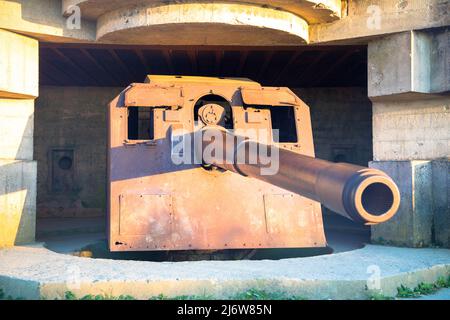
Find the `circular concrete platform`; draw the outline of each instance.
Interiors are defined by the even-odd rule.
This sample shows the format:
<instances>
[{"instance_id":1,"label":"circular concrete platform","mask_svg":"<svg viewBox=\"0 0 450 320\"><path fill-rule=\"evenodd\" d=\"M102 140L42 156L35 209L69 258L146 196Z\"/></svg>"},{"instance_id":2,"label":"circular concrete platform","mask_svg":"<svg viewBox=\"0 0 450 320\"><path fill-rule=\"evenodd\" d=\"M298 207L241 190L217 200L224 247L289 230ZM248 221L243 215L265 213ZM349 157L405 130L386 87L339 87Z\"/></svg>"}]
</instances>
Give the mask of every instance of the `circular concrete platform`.
<instances>
[{"instance_id":1,"label":"circular concrete platform","mask_svg":"<svg viewBox=\"0 0 450 320\"><path fill-rule=\"evenodd\" d=\"M128 295L141 299L162 295L169 297L184 295L208 295L218 298L225 298L252 288L270 291L280 291L310 299L367 299L374 290L388 296L395 296L400 285L414 287L421 282L434 282L440 277L450 275L450 249L418 249L389 247L369 245L361 249L336 254L311 257L274 260L167 262L130 261L83 258L53 252L41 246L18 247L0 250L0 288L9 295L29 299L55 299L64 298L65 292L70 291L79 296L90 294L97 294L113 296Z\"/></svg>"}]
</instances>

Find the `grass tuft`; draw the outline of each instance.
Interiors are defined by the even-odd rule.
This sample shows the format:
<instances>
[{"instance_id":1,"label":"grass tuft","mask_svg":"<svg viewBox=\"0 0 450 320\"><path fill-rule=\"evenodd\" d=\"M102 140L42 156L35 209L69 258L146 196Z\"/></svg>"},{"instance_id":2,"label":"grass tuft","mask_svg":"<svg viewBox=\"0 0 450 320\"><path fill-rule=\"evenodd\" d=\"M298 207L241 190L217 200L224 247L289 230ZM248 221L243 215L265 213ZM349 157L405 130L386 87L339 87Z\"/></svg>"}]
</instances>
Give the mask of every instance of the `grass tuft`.
<instances>
[{"instance_id":1,"label":"grass tuft","mask_svg":"<svg viewBox=\"0 0 450 320\"><path fill-rule=\"evenodd\" d=\"M393 300L396 298L389 296L387 296L383 294L380 292L374 292L369 295L368 300Z\"/></svg>"},{"instance_id":2,"label":"grass tuft","mask_svg":"<svg viewBox=\"0 0 450 320\"><path fill-rule=\"evenodd\" d=\"M98 294L100 295L95 295L89 294L79 298L72 292L70 291L66 291L65 294L65 299L68 300L137 300L137 299L130 295L121 295L117 297L115 296L109 295L103 294L105 295Z\"/></svg>"},{"instance_id":3,"label":"grass tuft","mask_svg":"<svg viewBox=\"0 0 450 320\"><path fill-rule=\"evenodd\" d=\"M427 295L432 294L442 288L450 288L450 274L445 277L439 277L435 283L429 283L421 282L413 289L403 285L397 288L397 298L416 298L422 295ZM306 298L281 291L269 291L252 288L228 297L228 299L239 300L306 300ZM90 294L84 296L80 298L76 296L76 294L70 291L66 291L64 295L64 300L137 300L136 298L130 295L125 295L115 296L103 294L94 295ZM152 297L148 300L211 300L216 299L211 295L204 294L202 295L183 295L171 297L161 294ZM394 297L386 296L379 292L372 292L368 297L369 300L391 300L395 299ZM10 296L6 296L4 290L0 288L0 300L9 299L14 299Z\"/></svg>"},{"instance_id":4,"label":"grass tuft","mask_svg":"<svg viewBox=\"0 0 450 320\"><path fill-rule=\"evenodd\" d=\"M306 300L306 298L301 296L291 295L284 292L268 292L264 290L250 289L246 291L235 295L230 297L230 299L237 300Z\"/></svg>"},{"instance_id":5,"label":"grass tuft","mask_svg":"<svg viewBox=\"0 0 450 320\"><path fill-rule=\"evenodd\" d=\"M436 286L440 288L450 288L450 276L449 274L446 278L442 276L441 278L440 276L436 282Z\"/></svg>"},{"instance_id":6,"label":"grass tuft","mask_svg":"<svg viewBox=\"0 0 450 320\"><path fill-rule=\"evenodd\" d=\"M207 295L183 295L172 297L167 296L162 294L160 294L160 295L149 298L149 300L212 300L214 299L213 296Z\"/></svg>"},{"instance_id":7,"label":"grass tuft","mask_svg":"<svg viewBox=\"0 0 450 320\"><path fill-rule=\"evenodd\" d=\"M406 286L402 285L397 288L398 294L397 292L397 297L402 298L416 298L422 295L427 295L432 294L442 288L450 288L450 274L446 277L439 277L435 283L427 283L423 282L419 283L416 287L412 289Z\"/></svg>"}]
</instances>

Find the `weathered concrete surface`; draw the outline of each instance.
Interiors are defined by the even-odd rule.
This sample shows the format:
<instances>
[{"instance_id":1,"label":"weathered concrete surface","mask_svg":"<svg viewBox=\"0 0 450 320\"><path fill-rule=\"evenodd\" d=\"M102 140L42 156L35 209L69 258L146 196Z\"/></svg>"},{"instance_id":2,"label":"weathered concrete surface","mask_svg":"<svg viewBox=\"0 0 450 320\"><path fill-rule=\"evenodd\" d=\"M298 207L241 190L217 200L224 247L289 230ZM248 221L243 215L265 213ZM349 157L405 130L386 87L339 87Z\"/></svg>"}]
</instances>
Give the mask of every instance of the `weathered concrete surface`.
<instances>
[{"instance_id":1,"label":"weathered concrete surface","mask_svg":"<svg viewBox=\"0 0 450 320\"><path fill-rule=\"evenodd\" d=\"M450 206L449 202L450 196L450 159L444 159L432 161L432 180L433 200L434 234L434 242L438 245L450 248Z\"/></svg>"},{"instance_id":2,"label":"weathered concrete surface","mask_svg":"<svg viewBox=\"0 0 450 320\"><path fill-rule=\"evenodd\" d=\"M226 43L228 45L294 45L308 42L308 23L300 17L289 12L251 5L219 3L178 3L156 6L152 3L117 9L100 16L97 21L97 40L118 43L176 45L218 45Z\"/></svg>"},{"instance_id":3,"label":"weathered concrete surface","mask_svg":"<svg viewBox=\"0 0 450 320\"><path fill-rule=\"evenodd\" d=\"M34 100L28 99L6 99L0 98L0 138L0 159L10 159L33 160L33 141L34 119Z\"/></svg>"},{"instance_id":4,"label":"weathered concrete surface","mask_svg":"<svg viewBox=\"0 0 450 320\"><path fill-rule=\"evenodd\" d=\"M33 98L38 96L38 41L30 38L0 29L0 75L0 97L23 98ZM0 6L0 17L3 12Z\"/></svg>"},{"instance_id":5,"label":"weathered concrete surface","mask_svg":"<svg viewBox=\"0 0 450 320\"><path fill-rule=\"evenodd\" d=\"M372 226L372 240L410 246L448 245L450 225L448 221L450 215L448 204L448 158L450 154L450 97L448 93L450 89L450 32L446 29L423 31L410 31L379 38L369 43L368 52L368 94L373 103L373 157L375 161L370 165L388 173L398 184L402 197L400 209L396 216L385 224ZM445 1L446 6L443 12L448 16L449 3ZM443 159L442 163L430 160ZM438 9L431 4L430 8Z\"/></svg>"},{"instance_id":6,"label":"weathered concrete surface","mask_svg":"<svg viewBox=\"0 0 450 320\"><path fill-rule=\"evenodd\" d=\"M169 296L186 295L212 295L216 297L227 297L250 288L256 288L272 291L280 290L312 299L365 299L369 295L379 279L382 293L391 296L396 296L396 288L402 284L412 288L421 282L435 282L438 277L448 275L450 271L450 251L443 249L414 249L376 246L368 246L358 250L337 254L304 258L252 261L245 260L233 261L161 262L124 261L82 258L58 254L39 247L17 247L0 251L0 286L8 295L30 299L46 298L51 299L64 297L64 293L69 290L80 296L87 294L104 294L116 296L127 294L142 299L161 294Z\"/></svg>"},{"instance_id":7,"label":"weathered concrete surface","mask_svg":"<svg viewBox=\"0 0 450 320\"><path fill-rule=\"evenodd\" d=\"M450 90L450 29L448 28L445 30L437 31L433 34L431 46L431 64L430 68L431 78L431 87L434 92L444 92Z\"/></svg>"},{"instance_id":8,"label":"weathered concrete surface","mask_svg":"<svg viewBox=\"0 0 450 320\"><path fill-rule=\"evenodd\" d=\"M38 187L37 204L39 217L65 216L70 217L95 216L104 215L106 211L106 120L107 104L123 89L112 87L107 88L59 87L42 87L40 96L36 101L35 157L38 162L38 174L37 181ZM72 166L70 170L52 171L52 168L58 168L59 163L58 150L66 150L65 156L72 156ZM64 189L53 188L54 182L58 187L64 178Z\"/></svg>"},{"instance_id":9,"label":"weathered concrete surface","mask_svg":"<svg viewBox=\"0 0 450 320\"><path fill-rule=\"evenodd\" d=\"M423 77L423 74L413 72L422 66L421 60L416 53L417 42L419 41L415 36L414 31L387 36L369 43L368 50L368 93L369 97L383 96L387 95L410 92L429 92L429 69L425 75L425 79L420 80L413 77Z\"/></svg>"},{"instance_id":10,"label":"weathered concrete surface","mask_svg":"<svg viewBox=\"0 0 450 320\"><path fill-rule=\"evenodd\" d=\"M448 0L429 0L425 1L419 0L400 1L384 0L349 0L347 6L347 15L343 14L343 19L334 22L310 25L310 43L317 43L332 42L347 43L356 42L365 43L368 39L373 38L379 35L389 34L412 30L417 30L438 27L446 27L450 25L449 3Z\"/></svg>"},{"instance_id":11,"label":"weathered concrete surface","mask_svg":"<svg viewBox=\"0 0 450 320\"><path fill-rule=\"evenodd\" d=\"M392 95L404 95L410 93L441 93L450 91L450 51L450 31L445 29L440 31L412 31L391 35L369 42L368 51L368 95L374 101L388 98L392 100Z\"/></svg>"},{"instance_id":12,"label":"weathered concrete surface","mask_svg":"<svg viewBox=\"0 0 450 320\"><path fill-rule=\"evenodd\" d=\"M81 21L81 28L68 28L67 19L61 15L61 0L0 0L0 28L27 34L32 36L42 41L68 42L91 41L95 41L96 26L95 22L84 20Z\"/></svg>"},{"instance_id":13,"label":"weathered concrete surface","mask_svg":"<svg viewBox=\"0 0 450 320\"><path fill-rule=\"evenodd\" d=\"M315 150L315 154L317 158L333 161L347 162L363 166L367 166L369 161L372 160L372 105L367 96L366 88L350 87L345 88L337 87L332 88L312 88L292 89L310 108Z\"/></svg>"},{"instance_id":14,"label":"weathered concrete surface","mask_svg":"<svg viewBox=\"0 0 450 320\"><path fill-rule=\"evenodd\" d=\"M269 2L266 0L222 0L221 3L240 3L251 4L258 6L277 8L281 10L291 12L302 17L311 24L323 22L329 22L339 19L341 12L341 0L273 0ZM69 8L76 5L80 8L84 16L91 20L95 20L100 16L106 13L117 9L123 7L123 0L62 0L62 9L64 15L70 14ZM149 3L158 6L163 4L188 2L192 3L196 2L195 0L185 1L146 0L127 0L127 6L135 6L144 3ZM202 1L196 1L198 2L202 3Z\"/></svg>"},{"instance_id":15,"label":"weathered concrete surface","mask_svg":"<svg viewBox=\"0 0 450 320\"><path fill-rule=\"evenodd\" d=\"M372 242L385 242L396 245L418 247L434 245L449 246L450 214L448 203L448 197L449 191L448 184L450 173L448 169L449 160L439 160L435 161L378 161L370 163L370 167L382 170L391 176L398 186L401 194L401 205L396 215L389 222L378 225L372 226Z\"/></svg>"},{"instance_id":16,"label":"weathered concrete surface","mask_svg":"<svg viewBox=\"0 0 450 320\"><path fill-rule=\"evenodd\" d=\"M12 160L6 160L0 159L0 247L17 245L34 241L36 216L36 161Z\"/></svg>"},{"instance_id":17,"label":"weathered concrete surface","mask_svg":"<svg viewBox=\"0 0 450 320\"><path fill-rule=\"evenodd\" d=\"M396 183L400 191L401 199L400 207L397 213L391 220L386 223L372 226L372 232L371 237L373 242L386 242L397 245L416 247L428 246L432 244L433 204L431 180L432 173L430 161L373 161L369 166L386 172Z\"/></svg>"},{"instance_id":18,"label":"weathered concrete surface","mask_svg":"<svg viewBox=\"0 0 450 320\"><path fill-rule=\"evenodd\" d=\"M34 99L38 94L38 41L24 36L0 29L0 165L0 247L30 242L34 241L36 213L36 163L33 159ZM0 6L0 18L3 13L1 5Z\"/></svg>"},{"instance_id":19,"label":"weathered concrete surface","mask_svg":"<svg viewBox=\"0 0 450 320\"><path fill-rule=\"evenodd\" d=\"M446 157L450 155L450 132L449 128L450 118L450 96L444 96L436 99L420 99L401 101L385 101L373 102L373 156L375 161L400 160L425 160Z\"/></svg>"}]
</instances>

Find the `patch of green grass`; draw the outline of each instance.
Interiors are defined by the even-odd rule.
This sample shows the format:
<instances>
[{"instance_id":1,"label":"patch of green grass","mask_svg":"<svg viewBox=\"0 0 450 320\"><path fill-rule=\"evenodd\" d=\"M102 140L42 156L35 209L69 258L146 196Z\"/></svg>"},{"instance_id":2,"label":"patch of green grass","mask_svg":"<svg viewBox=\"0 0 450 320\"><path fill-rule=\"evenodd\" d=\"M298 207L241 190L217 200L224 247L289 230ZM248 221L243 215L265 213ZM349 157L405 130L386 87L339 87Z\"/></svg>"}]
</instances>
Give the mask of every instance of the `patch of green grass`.
<instances>
[{"instance_id":1,"label":"patch of green grass","mask_svg":"<svg viewBox=\"0 0 450 320\"><path fill-rule=\"evenodd\" d=\"M263 290L253 289L248 290L229 297L229 299L240 300L305 300L305 298L300 296L292 295L282 292L268 292ZM133 296L127 295L122 295L117 297L108 295L91 295L93 294L86 295L80 298L76 296L72 291L66 291L64 297L67 300L137 300ZM162 294L152 297L148 300L212 300L215 298L213 296L204 294L205 295L183 295L171 297Z\"/></svg>"},{"instance_id":2,"label":"patch of green grass","mask_svg":"<svg viewBox=\"0 0 450 320\"><path fill-rule=\"evenodd\" d=\"M0 300L24 300L24 298L20 297L13 297L10 295L6 295L3 289L1 287L0 289Z\"/></svg>"},{"instance_id":3,"label":"patch of green grass","mask_svg":"<svg viewBox=\"0 0 450 320\"><path fill-rule=\"evenodd\" d=\"M210 300L214 299L213 296L207 295L183 295L171 297L161 294L160 295L151 297L149 300Z\"/></svg>"},{"instance_id":4,"label":"patch of green grass","mask_svg":"<svg viewBox=\"0 0 450 320\"><path fill-rule=\"evenodd\" d=\"M439 277L437 281L436 282L436 286L440 288L450 288L450 275L446 276L448 277Z\"/></svg>"},{"instance_id":5,"label":"patch of green grass","mask_svg":"<svg viewBox=\"0 0 450 320\"><path fill-rule=\"evenodd\" d=\"M270 292L263 290L254 289L250 289L246 291L235 295L230 297L230 299L239 300L306 300L306 298L301 296L291 295L284 292Z\"/></svg>"},{"instance_id":6,"label":"patch of green grass","mask_svg":"<svg viewBox=\"0 0 450 320\"><path fill-rule=\"evenodd\" d=\"M397 297L402 298L410 298L417 297L420 295L412 289L403 285L401 285L401 286L397 288Z\"/></svg>"},{"instance_id":7,"label":"patch of green grass","mask_svg":"<svg viewBox=\"0 0 450 320\"><path fill-rule=\"evenodd\" d=\"M432 294L442 288L450 288L450 274L446 277L439 277L435 283L426 283L422 282L417 285L414 289L409 288L403 285L397 288L398 293L396 297L403 298L414 298L418 297L422 295L427 295Z\"/></svg>"},{"instance_id":8,"label":"patch of green grass","mask_svg":"<svg viewBox=\"0 0 450 320\"><path fill-rule=\"evenodd\" d=\"M65 300L77 300L77 299L76 295L72 292L70 291L66 291L65 294Z\"/></svg>"},{"instance_id":9,"label":"patch of green grass","mask_svg":"<svg viewBox=\"0 0 450 320\"><path fill-rule=\"evenodd\" d=\"M67 300L136 300L136 298L135 298L130 295L121 295L117 297L116 296L108 295L95 295L89 294L79 298L72 292L70 291L66 291L64 296L66 301Z\"/></svg>"},{"instance_id":10,"label":"patch of green grass","mask_svg":"<svg viewBox=\"0 0 450 320\"><path fill-rule=\"evenodd\" d=\"M252 289L236 294L232 296L228 297L228 299L237 300L305 300L305 298L300 296L290 295L284 292L268 292L264 290ZM215 298L210 295L185 295L170 297L161 294L150 298L150 300L211 300Z\"/></svg>"},{"instance_id":11,"label":"patch of green grass","mask_svg":"<svg viewBox=\"0 0 450 320\"><path fill-rule=\"evenodd\" d=\"M421 282L414 288L410 288L404 285L397 288L397 298L415 298L424 295L432 294L441 288L450 288L450 275L447 276L439 278L435 283L427 283ZM305 297L294 295L281 291L269 291L252 288L228 297L228 299L239 300L306 300ZM64 297L67 300L136 300L136 298L130 295L121 295L117 297L109 295L95 295L89 294L79 298L72 291L66 291ZM148 300L211 300L216 299L211 295L204 294L202 295L183 295L171 297L162 294L152 297ZM368 296L368 300L392 300L396 298L394 297L384 295L380 292L371 292ZM0 299L5 297L4 291L0 289Z\"/></svg>"},{"instance_id":12,"label":"patch of green grass","mask_svg":"<svg viewBox=\"0 0 450 320\"><path fill-rule=\"evenodd\" d=\"M117 297L113 296L105 295L92 295L88 294L79 299L82 300L135 300L137 299L130 295L121 295Z\"/></svg>"},{"instance_id":13,"label":"patch of green grass","mask_svg":"<svg viewBox=\"0 0 450 320\"><path fill-rule=\"evenodd\" d=\"M419 283L419 285L413 290L421 295L427 295L431 294L435 292L439 289L435 284L427 283Z\"/></svg>"},{"instance_id":14,"label":"patch of green grass","mask_svg":"<svg viewBox=\"0 0 450 320\"><path fill-rule=\"evenodd\" d=\"M368 300L394 300L395 298L391 296L387 296L383 294L380 292L373 292L368 296Z\"/></svg>"}]
</instances>

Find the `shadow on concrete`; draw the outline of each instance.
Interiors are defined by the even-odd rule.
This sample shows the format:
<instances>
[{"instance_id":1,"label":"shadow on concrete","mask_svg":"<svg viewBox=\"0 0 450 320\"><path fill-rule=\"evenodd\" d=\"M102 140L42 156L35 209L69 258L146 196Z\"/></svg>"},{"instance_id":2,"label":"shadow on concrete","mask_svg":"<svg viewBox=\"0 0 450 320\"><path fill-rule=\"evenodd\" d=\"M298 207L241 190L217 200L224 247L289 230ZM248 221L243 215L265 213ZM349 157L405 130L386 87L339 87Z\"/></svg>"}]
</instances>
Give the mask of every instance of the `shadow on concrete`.
<instances>
[{"instance_id":1,"label":"shadow on concrete","mask_svg":"<svg viewBox=\"0 0 450 320\"><path fill-rule=\"evenodd\" d=\"M36 193L36 186L30 190L26 188L26 184L36 184L35 178L27 176L29 168L26 169L27 161L31 161L29 156L30 150L34 146L29 144L29 136L25 133L34 131L34 115L28 116L22 135L22 138L15 154L12 159L2 159L6 161L11 161L11 163L0 165L0 169L3 173L0 182L0 197L6 197L4 202L7 206L4 211L5 216L3 222L6 226L2 227L4 234L0 236L6 240L11 236L7 234L15 233L14 245L28 243L34 241L35 223L35 219L29 219L36 214L28 210L35 210L34 205ZM17 200L23 195L18 196L17 199L8 199L18 192L25 194L24 200L17 204ZM10 212L10 207L19 207L20 212L18 221L15 221L16 211ZM14 206L8 201L15 201Z\"/></svg>"}]
</instances>

